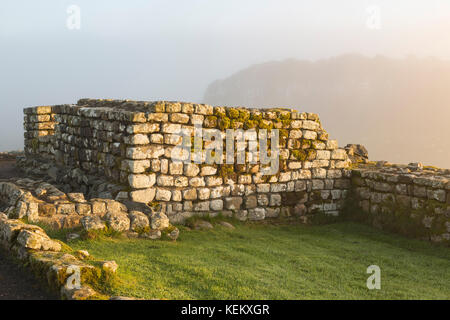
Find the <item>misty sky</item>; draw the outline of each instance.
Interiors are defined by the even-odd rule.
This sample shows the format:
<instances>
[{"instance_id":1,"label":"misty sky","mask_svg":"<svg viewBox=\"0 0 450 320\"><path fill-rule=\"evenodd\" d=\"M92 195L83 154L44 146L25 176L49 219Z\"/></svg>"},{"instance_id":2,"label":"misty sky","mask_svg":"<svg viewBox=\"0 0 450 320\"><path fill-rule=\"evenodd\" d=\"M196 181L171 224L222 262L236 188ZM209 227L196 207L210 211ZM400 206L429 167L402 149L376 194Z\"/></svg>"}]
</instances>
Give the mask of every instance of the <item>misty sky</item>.
<instances>
[{"instance_id":1,"label":"misty sky","mask_svg":"<svg viewBox=\"0 0 450 320\"><path fill-rule=\"evenodd\" d=\"M433 56L445 59L450 59L450 0L397 0L393 1L335 0L308 1L294 0L138 0L127 1L117 0L63 1L59 0L1 0L0 6L0 151L23 148L22 108L28 106L67 103L74 103L80 98L126 98L144 100L162 99L201 102L206 88L214 80L226 77L241 69L256 63L291 58L315 60L350 52L371 55L381 54L396 57L408 55ZM81 9L81 30L69 30L66 26L68 6L75 4ZM373 7L379 10L380 24L373 25Z\"/></svg>"}]
</instances>

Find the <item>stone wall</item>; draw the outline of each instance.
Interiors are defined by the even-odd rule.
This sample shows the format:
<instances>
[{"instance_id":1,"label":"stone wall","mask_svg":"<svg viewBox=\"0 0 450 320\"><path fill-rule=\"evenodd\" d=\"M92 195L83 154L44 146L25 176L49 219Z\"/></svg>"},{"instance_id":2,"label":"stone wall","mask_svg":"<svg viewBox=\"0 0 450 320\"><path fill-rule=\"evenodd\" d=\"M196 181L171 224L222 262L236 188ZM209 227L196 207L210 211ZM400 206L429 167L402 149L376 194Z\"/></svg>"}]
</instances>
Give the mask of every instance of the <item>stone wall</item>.
<instances>
[{"instance_id":1,"label":"stone wall","mask_svg":"<svg viewBox=\"0 0 450 320\"><path fill-rule=\"evenodd\" d=\"M70 229L82 226L88 232L97 230L102 231L108 230L122 233L133 238L137 237L155 239L161 238L162 234L166 234L169 239L176 240L180 231L171 225L167 217L161 210L161 206L150 207L136 203L126 203L129 205L110 199L93 198L87 201L82 193L64 193L54 186L44 181L36 181L28 178L22 179L13 178L6 181L0 181L0 211L5 213L9 219L25 219L29 222L45 224L55 229Z\"/></svg>"},{"instance_id":2,"label":"stone wall","mask_svg":"<svg viewBox=\"0 0 450 320\"><path fill-rule=\"evenodd\" d=\"M24 130L25 128L24 136L25 140L24 147L25 152L29 155L33 155L38 156L44 159L53 159L54 151L54 141L53 139L56 122L55 121L55 114L51 106L39 106L41 107L27 108L24 109Z\"/></svg>"},{"instance_id":3,"label":"stone wall","mask_svg":"<svg viewBox=\"0 0 450 320\"><path fill-rule=\"evenodd\" d=\"M122 187L111 190L97 190L117 200L147 203L159 202L173 223L181 221L190 216L209 212L233 215L241 220L295 215L304 217L319 210L337 216L350 184L349 160L345 150L339 149L336 140L329 140L328 135L322 127L317 115L288 109L256 109L213 107L209 105L174 102L148 102L82 99L75 105L63 105L25 109L25 150L28 159L45 158L68 170L81 170L78 177L80 181L91 186L98 176L104 177ZM266 130L279 129L280 139L280 167L278 172L270 175L262 175L260 163L230 164L183 163L173 160L172 151L181 141L180 128L192 133L196 124L201 126L202 137L208 135L212 129L220 129L222 141L226 141L226 129L245 129L245 139L256 138ZM212 141L204 141L198 144L203 148L202 159L206 157L205 149ZM254 157L247 142L245 154L247 160ZM225 146L221 157L225 159ZM193 144L197 143L196 138L192 137Z\"/></svg>"},{"instance_id":4,"label":"stone wall","mask_svg":"<svg viewBox=\"0 0 450 320\"><path fill-rule=\"evenodd\" d=\"M190 216L221 213L242 220L257 220L280 217L297 217L305 222L316 212L337 216L340 212L346 199L352 206L357 219L367 217L374 225L397 232L443 242L449 242L450 230L450 171L413 165L408 166L368 163L366 149L358 145L350 145L346 150L338 148L337 141L329 139L316 114L299 112L288 109L255 109L216 107L200 104L158 101L152 102L82 99L75 105L63 105L29 108L25 109L25 158L18 163L24 167L35 166L31 173L45 173L50 181L59 185L65 198L49 202L27 188L38 199L31 199L25 192L29 204L25 205L20 199L12 206L4 209L16 217L26 216L32 220L36 216L35 203L41 220L46 218L48 210L54 211L52 223L59 220L64 225L93 215L98 201L108 207L108 200L117 204L128 222L136 218L130 214L136 210L145 213L151 221L157 207L158 217L167 215L172 223L182 222ZM251 147L255 140L271 129L279 129L279 171L263 176L261 160ZM227 129L244 129L234 144L233 164L226 163ZM189 154L190 163L183 163L172 156L183 139L180 129L190 133L188 148L180 151ZM223 142L223 150L215 154L207 150L212 144L213 130L219 130L218 140ZM83 192L87 199L80 203L67 197L74 192ZM244 146L245 163L238 164L238 146ZM195 163L195 155L189 152L201 148L201 163ZM205 163L208 154L223 161ZM5 204L12 192L0 192ZM6 183L3 191L13 188ZM201 139L195 127L200 126ZM111 224L106 220L97 225ZM99 214L104 221L105 212ZM64 213L67 208L71 214Z\"/></svg>"},{"instance_id":5,"label":"stone wall","mask_svg":"<svg viewBox=\"0 0 450 320\"><path fill-rule=\"evenodd\" d=\"M352 181L353 193L349 200L355 202L370 219L374 225L380 228L407 235L428 239L435 242L443 242L450 243L450 170L427 168L388 165L383 167L364 167L352 169ZM357 212L358 216L362 212Z\"/></svg>"},{"instance_id":6,"label":"stone wall","mask_svg":"<svg viewBox=\"0 0 450 320\"><path fill-rule=\"evenodd\" d=\"M92 289L92 287L99 288L112 278L118 267L115 261L97 261L90 257L88 252L84 250L68 253L68 247L60 241L51 239L41 227L34 225L25 223L17 219L9 219L4 213L0 212L0 246L2 250L6 250L10 255L22 263L23 267L27 268L29 272L33 273L46 287L59 295L63 299L77 300L96 299L108 299L109 297ZM74 283L70 278L77 270L79 273L79 283ZM83 260L89 257L89 262Z\"/></svg>"}]
</instances>

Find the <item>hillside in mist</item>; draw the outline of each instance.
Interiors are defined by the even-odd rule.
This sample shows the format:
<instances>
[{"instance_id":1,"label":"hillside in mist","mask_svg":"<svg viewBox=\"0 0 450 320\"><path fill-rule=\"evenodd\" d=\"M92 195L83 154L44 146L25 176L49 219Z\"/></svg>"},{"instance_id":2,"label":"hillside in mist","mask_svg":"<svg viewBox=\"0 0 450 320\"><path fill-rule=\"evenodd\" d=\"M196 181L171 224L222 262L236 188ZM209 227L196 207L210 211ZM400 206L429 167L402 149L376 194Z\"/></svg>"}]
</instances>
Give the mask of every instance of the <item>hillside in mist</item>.
<instances>
[{"instance_id":1,"label":"hillside in mist","mask_svg":"<svg viewBox=\"0 0 450 320\"><path fill-rule=\"evenodd\" d=\"M361 143L368 147L371 160L386 160L397 163L406 163L420 161L427 165L434 165L450 169L450 62L433 58L423 59L412 57L401 59L393 59L381 56L371 58L358 55L345 55L313 62L292 59L255 65L234 74L228 78L213 82L207 89L204 99L205 103L216 105L259 107L288 107L302 111L318 113L325 128L330 134L331 138L338 139L340 145L351 143Z\"/></svg>"}]
</instances>

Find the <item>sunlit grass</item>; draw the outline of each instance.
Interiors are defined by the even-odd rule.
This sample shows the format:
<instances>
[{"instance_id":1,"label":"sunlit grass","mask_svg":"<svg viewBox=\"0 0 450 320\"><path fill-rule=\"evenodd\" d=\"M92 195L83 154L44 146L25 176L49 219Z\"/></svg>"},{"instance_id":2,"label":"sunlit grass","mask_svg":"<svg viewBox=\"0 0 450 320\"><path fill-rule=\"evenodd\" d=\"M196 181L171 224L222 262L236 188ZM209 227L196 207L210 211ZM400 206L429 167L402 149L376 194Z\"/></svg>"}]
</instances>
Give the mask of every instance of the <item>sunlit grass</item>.
<instances>
[{"instance_id":1,"label":"sunlit grass","mask_svg":"<svg viewBox=\"0 0 450 320\"><path fill-rule=\"evenodd\" d=\"M114 294L141 298L174 299L450 299L450 249L433 245L429 243L384 233L366 226L350 223L309 227L300 225L259 225L237 224L234 231L217 225L211 231L188 231L181 227L181 235L177 242L130 239L79 240L69 243L75 249L87 249L96 259L117 260L121 284L114 289ZM367 290L366 281L369 276L366 272L367 266L376 264L381 268L381 290Z\"/></svg>"}]
</instances>

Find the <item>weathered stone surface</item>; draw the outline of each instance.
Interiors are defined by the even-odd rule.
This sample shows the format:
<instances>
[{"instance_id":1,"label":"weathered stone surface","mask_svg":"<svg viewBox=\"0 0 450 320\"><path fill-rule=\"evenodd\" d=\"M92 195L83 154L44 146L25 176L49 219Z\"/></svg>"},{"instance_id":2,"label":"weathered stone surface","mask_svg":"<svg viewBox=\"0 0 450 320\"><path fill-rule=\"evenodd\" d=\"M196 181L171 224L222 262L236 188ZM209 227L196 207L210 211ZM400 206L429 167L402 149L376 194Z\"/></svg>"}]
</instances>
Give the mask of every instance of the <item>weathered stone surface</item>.
<instances>
[{"instance_id":1,"label":"weathered stone surface","mask_svg":"<svg viewBox=\"0 0 450 320\"><path fill-rule=\"evenodd\" d=\"M160 230L148 230L150 231L141 234L140 236L143 238L145 238L155 240L160 239L162 234Z\"/></svg>"},{"instance_id":2,"label":"weathered stone surface","mask_svg":"<svg viewBox=\"0 0 450 320\"><path fill-rule=\"evenodd\" d=\"M57 242L52 240L42 231L38 229L33 231L22 229L19 233L17 237L17 243L28 249L31 249L47 251L61 251L61 244Z\"/></svg>"},{"instance_id":3,"label":"weathered stone surface","mask_svg":"<svg viewBox=\"0 0 450 320\"><path fill-rule=\"evenodd\" d=\"M80 203L85 203L86 201L84 195L85 194L79 193L68 193L67 196L68 197L70 201Z\"/></svg>"},{"instance_id":4,"label":"weathered stone surface","mask_svg":"<svg viewBox=\"0 0 450 320\"><path fill-rule=\"evenodd\" d=\"M152 187L155 184L156 180L156 176L153 172L153 174L132 174L128 176L128 179L130 187L139 189L148 188Z\"/></svg>"},{"instance_id":5,"label":"weathered stone surface","mask_svg":"<svg viewBox=\"0 0 450 320\"><path fill-rule=\"evenodd\" d=\"M167 236L172 240L175 241L178 239L179 235L180 232L178 228L174 228L171 232L169 232Z\"/></svg>"},{"instance_id":6,"label":"weathered stone surface","mask_svg":"<svg viewBox=\"0 0 450 320\"><path fill-rule=\"evenodd\" d=\"M200 169L198 165L193 163L189 163L184 165L184 174L189 177L194 177L198 175L200 171Z\"/></svg>"},{"instance_id":7,"label":"weathered stone surface","mask_svg":"<svg viewBox=\"0 0 450 320\"><path fill-rule=\"evenodd\" d=\"M228 229L231 229L232 230L236 228L231 224L229 222L223 221L219 221L219 224L224 227Z\"/></svg>"},{"instance_id":8,"label":"weathered stone surface","mask_svg":"<svg viewBox=\"0 0 450 320\"><path fill-rule=\"evenodd\" d=\"M105 215L107 211L106 207L106 203L102 201L91 201L92 205L92 214L102 217Z\"/></svg>"},{"instance_id":9,"label":"weathered stone surface","mask_svg":"<svg viewBox=\"0 0 450 320\"><path fill-rule=\"evenodd\" d=\"M186 200L196 200L197 198L197 190L195 188L191 188L183 191L183 198Z\"/></svg>"},{"instance_id":10,"label":"weathered stone surface","mask_svg":"<svg viewBox=\"0 0 450 320\"><path fill-rule=\"evenodd\" d=\"M68 215L72 214L76 212L74 203L62 203L56 205L56 213L59 214L64 214Z\"/></svg>"},{"instance_id":11,"label":"weathered stone surface","mask_svg":"<svg viewBox=\"0 0 450 320\"><path fill-rule=\"evenodd\" d=\"M121 169L126 172L136 173L134 174L144 173L150 166L150 160L123 160L121 163Z\"/></svg>"},{"instance_id":12,"label":"weathered stone surface","mask_svg":"<svg viewBox=\"0 0 450 320\"><path fill-rule=\"evenodd\" d=\"M135 202L144 203L148 203L152 202L155 198L156 194L156 188L146 188L148 189L137 190L130 192L130 199Z\"/></svg>"},{"instance_id":13,"label":"weathered stone surface","mask_svg":"<svg viewBox=\"0 0 450 320\"><path fill-rule=\"evenodd\" d=\"M205 211L209 211L210 209L210 202L208 201L200 201L202 202L198 202L194 203L193 208L193 210L198 212Z\"/></svg>"},{"instance_id":14,"label":"weathered stone surface","mask_svg":"<svg viewBox=\"0 0 450 320\"><path fill-rule=\"evenodd\" d=\"M347 154L345 150L343 149L336 149L331 152L331 159L336 160L345 160L347 158Z\"/></svg>"},{"instance_id":15,"label":"weathered stone surface","mask_svg":"<svg viewBox=\"0 0 450 320\"><path fill-rule=\"evenodd\" d=\"M263 208L255 208L253 209L249 209L248 212L248 216L249 220L263 220L265 217L266 210Z\"/></svg>"},{"instance_id":16,"label":"weathered stone surface","mask_svg":"<svg viewBox=\"0 0 450 320\"><path fill-rule=\"evenodd\" d=\"M257 197L255 196L249 196L245 198L245 206L247 209L256 208L257 204Z\"/></svg>"},{"instance_id":17,"label":"weathered stone surface","mask_svg":"<svg viewBox=\"0 0 450 320\"><path fill-rule=\"evenodd\" d=\"M227 197L229 198L225 198L225 208L229 210L238 210L240 209L243 202L243 198L241 197Z\"/></svg>"},{"instance_id":18,"label":"weathered stone surface","mask_svg":"<svg viewBox=\"0 0 450 320\"><path fill-rule=\"evenodd\" d=\"M193 223L193 228L196 230L205 230L212 229L214 228L212 224L210 222L202 220L198 220Z\"/></svg>"},{"instance_id":19,"label":"weathered stone surface","mask_svg":"<svg viewBox=\"0 0 450 320\"><path fill-rule=\"evenodd\" d=\"M109 211L105 216L105 220L108 226L109 227L113 230L120 232L126 231L130 229L130 220L126 212L115 211Z\"/></svg>"},{"instance_id":20,"label":"weathered stone surface","mask_svg":"<svg viewBox=\"0 0 450 320\"><path fill-rule=\"evenodd\" d=\"M144 213L137 211L132 211L129 213L130 225L130 229L134 231L141 231L148 227L149 227L150 223L148 217Z\"/></svg>"},{"instance_id":21,"label":"weathered stone surface","mask_svg":"<svg viewBox=\"0 0 450 320\"><path fill-rule=\"evenodd\" d=\"M344 149L345 149L349 157L352 162L362 162L367 161L369 157L367 149L362 145L360 144L350 144L346 145Z\"/></svg>"},{"instance_id":22,"label":"weathered stone surface","mask_svg":"<svg viewBox=\"0 0 450 320\"><path fill-rule=\"evenodd\" d=\"M90 255L88 251L86 250L77 250L75 253L79 259L83 260L89 257Z\"/></svg>"},{"instance_id":23,"label":"weathered stone surface","mask_svg":"<svg viewBox=\"0 0 450 320\"><path fill-rule=\"evenodd\" d=\"M64 286L61 289L61 297L66 300L90 300L98 295L98 293L94 290L88 286L81 286L83 287L76 289L78 288L71 289Z\"/></svg>"},{"instance_id":24,"label":"weathered stone surface","mask_svg":"<svg viewBox=\"0 0 450 320\"><path fill-rule=\"evenodd\" d=\"M275 218L279 216L280 212L280 208L274 208L268 207L264 209L266 209L265 218Z\"/></svg>"},{"instance_id":25,"label":"weathered stone surface","mask_svg":"<svg viewBox=\"0 0 450 320\"><path fill-rule=\"evenodd\" d=\"M295 216L302 216L306 214L307 212L307 207L303 204L300 203L295 206L293 211Z\"/></svg>"},{"instance_id":26,"label":"weathered stone surface","mask_svg":"<svg viewBox=\"0 0 450 320\"><path fill-rule=\"evenodd\" d=\"M151 229L158 230L163 230L169 227L170 223L169 218L162 212L155 212L151 217Z\"/></svg>"},{"instance_id":27,"label":"weathered stone surface","mask_svg":"<svg viewBox=\"0 0 450 320\"><path fill-rule=\"evenodd\" d=\"M81 223L84 229L84 230L88 231L93 230L101 230L105 229L106 226L99 216L93 215L91 216L86 216L81 219Z\"/></svg>"},{"instance_id":28,"label":"weathered stone surface","mask_svg":"<svg viewBox=\"0 0 450 320\"><path fill-rule=\"evenodd\" d=\"M156 188L156 194L155 199L159 201L169 201L171 200L172 192L169 190L168 189Z\"/></svg>"},{"instance_id":29,"label":"weathered stone surface","mask_svg":"<svg viewBox=\"0 0 450 320\"><path fill-rule=\"evenodd\" d=\"M90 215L92 212L91 204L87 203L77 203L76 206L76 213L81 216L83 216Z\"/></svg>"},{"instance_id":30,"label":"weathered stone surface","mask_svg":"<svg viewBox=\"0 0 450 320\"><path fill-rule=\"evenodd\" d=\"M41 227L36 226L28 225L19 220L11 219L2 219L4 220L0 220L0 239L5 241L8 243L12 243L12 242L18 235L21 230L26 229L32 231L39 231L40 233L44 233L44 232Z\"/></svg>"},{"instance_id":31,"label":"weathered stone surface","mask_svg":"<svg viewBox=\"0 0 450 320\"><path fill-rule=\"evenodd\" d=\"M210 203L210 209L214 211L221 211L223 208L223 200L219 199L215 199L217 200L211 200Z\"/></svg>"}]
</instances>

